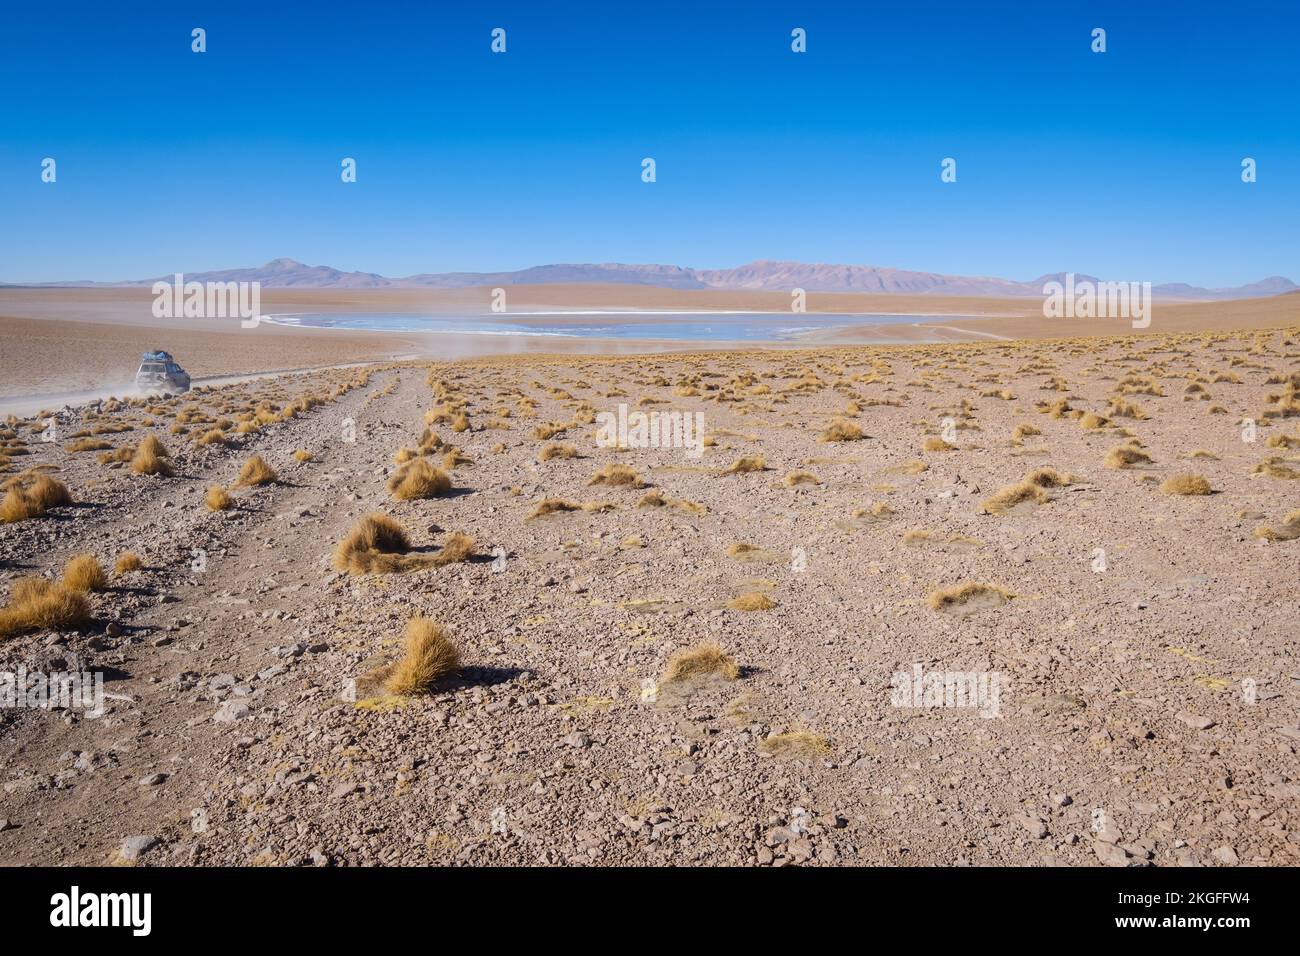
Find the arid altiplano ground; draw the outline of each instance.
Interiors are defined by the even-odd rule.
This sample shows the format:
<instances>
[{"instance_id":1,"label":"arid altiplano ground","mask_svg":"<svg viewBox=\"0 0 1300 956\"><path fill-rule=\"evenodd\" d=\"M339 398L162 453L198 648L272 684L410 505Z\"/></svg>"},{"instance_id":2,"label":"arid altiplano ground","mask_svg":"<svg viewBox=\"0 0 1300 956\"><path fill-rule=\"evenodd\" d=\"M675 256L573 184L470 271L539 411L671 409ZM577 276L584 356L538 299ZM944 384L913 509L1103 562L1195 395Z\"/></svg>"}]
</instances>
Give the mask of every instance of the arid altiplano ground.
<instances>
[{"instance_id":1,"label":"arid altiplano ground","mask_svg":"<svg viewBox=\"0 0 1300 956\"><path fill-rule=\"evenodd\" d=\"M59 413L49 442L45 415L0 430L8 522L0 525L0 659L4 670L106 670L107 714L11 709L0 714L0 862L11 864L865 864L1268 865L1300 862L1300 671L1295 664L1300 598L1300 332L1296 330L1040 342L374 366ZM711 444L699 460L679 449L599 448L593 416L624 403L641 410L701 412ZM924 670L1002 675L999 711L894 706L891 674ZM417 615L444 626L462 665L421 693L392 695L381 668L402 656L404 628ZM414 550L381 574L335 571L333 551L362 516L377 511L401 524ZM400 501L387 488L398 456L448 470L452 490ZM675 653L711 644L713 673L672 679ZM73 503L37 508L41 473L66 487ZM68 560L86 552L107 569L106 583L84 573L61 575ZM254 454L279 480L232 488ZM632 483L589 483L614 463L636 472ZM39 590L53 609L36 621L19 604ZM529 519L546 498L583 506ZM206 506L211 486L228 489L230 507ZM125 551L142 559L138 570L113 570ZM140 453L152 433L168 454ZM449 543L472 536L472 557Z\"/></svg>"}]
</instances>

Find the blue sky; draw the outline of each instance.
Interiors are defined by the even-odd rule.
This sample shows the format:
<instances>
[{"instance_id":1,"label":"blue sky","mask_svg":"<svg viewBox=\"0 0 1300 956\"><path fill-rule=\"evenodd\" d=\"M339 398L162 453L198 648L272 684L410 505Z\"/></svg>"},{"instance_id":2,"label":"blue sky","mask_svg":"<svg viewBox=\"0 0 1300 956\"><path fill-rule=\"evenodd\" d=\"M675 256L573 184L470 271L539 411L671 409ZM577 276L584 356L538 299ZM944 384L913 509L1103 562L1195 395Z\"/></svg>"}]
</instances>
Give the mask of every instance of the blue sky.
<instances>
[{"instance_id":1,"label":"blue sky","mask_svg":"<svg viewBox=\"0 0 1300 956\"><path fill-rule=\"evenodd\" d=\"M7 3L0 23L0 281L108 280L259 264L277 256L391 275L442 271L511 269L552 262L618 261L725 267L760 258L852 263L1024 279L1063 269L1127 279L1232 285L1279 273L1300 281L1300 91L1293 51L1300 14L1292 2L957 3L655 2L647 4L443 3ZM507 29L507 54L489 52L491 28ZM808 53L790 52L791 28L807 29ZM357 159L358 183L340 182L341 158ZM1242 184L1240 161L1255 157L1260 181ZM942 158L957 159L958 182L939 182ZM190 52L192 27L207 29L207 53ZM1107 29L1107 53L1089 51L1092 28ZM57 159L57 183L40 182L42 158ZM656 159L658 182L641 182L641 159Z\"/></svg>"}]
</instances>

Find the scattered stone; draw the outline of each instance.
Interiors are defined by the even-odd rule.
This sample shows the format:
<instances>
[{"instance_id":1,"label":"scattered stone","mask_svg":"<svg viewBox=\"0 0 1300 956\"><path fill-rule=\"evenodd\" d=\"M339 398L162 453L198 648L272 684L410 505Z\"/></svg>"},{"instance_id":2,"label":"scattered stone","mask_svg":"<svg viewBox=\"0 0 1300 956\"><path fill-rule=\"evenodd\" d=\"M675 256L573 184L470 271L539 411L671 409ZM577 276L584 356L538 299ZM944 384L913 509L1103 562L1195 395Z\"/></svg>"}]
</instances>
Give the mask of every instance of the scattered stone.
<instances>
[{"instance_id":1,"label":"scattered stone","mask_svg":"<svg viewBox=\"0 0 1300 956\"><path fill-rule=\"evenodd\" d=\"M1099 860L1106 866L1129 866L1130 856L1128 852L1119 846L1099 840L1095 840L1092 845L1094 851Z\"/></svg>"},{"instance_id":2,"label":"scattered stone","mask_svg":"<svg viewBox=\"0 0 1300 956\"><path fill-rule=\"evenodd\" d=\"M1045 822L1039 819L1032 817L1025 817L1020 820L1022 825L1034 839L1044 839L1048 834L1048 828Z\"/></svg>"},{"instance_id":3,"label":"scattered stone","mask_svg":"<svg viewBox=\"0 0 1300 956\"><path fill-rule=\"evenodd\" d=\"M1192 728L1196 730L1205 730L1215 726L1215 720L1204 716L1196 715L1186 711L1181 711L1176 714L1176 719Z\"/></svg>"},{"instance_id":4,"label":"scattered stone","mask_svg":"<svg viewBox=\"0 0 1300 956\"><path fill-rule=\"evenodd\" d=\"M213 716L212 721L220 723L232 723L251 716L251 707L242 701L235 701L231 700L223 704Z\"/></svg>"},{"instance_id":5,"label":"scattered stone","mask_svg":"<svg viewBox=\"0 0 1300 956\"><path fill-rule=\"evenodd\" d=\"M124 839L119 846L118 855L123 861L132 862L138 860L140 856L159 844L159 840L156 836L148 835L136 835Z\"/></svg>"},{"instance_id":6,"label":"scattered stone","mask_svg":"<svg viewBox=\"0 0 1300 956\"><path fill-rule=\"evenodd\" d=\"M1215 860L1224 865L1229 866L1236 866L1240 860L1234 848L1225 845L1214 850L1211 855Z\"/></svg>"}]
</instances>

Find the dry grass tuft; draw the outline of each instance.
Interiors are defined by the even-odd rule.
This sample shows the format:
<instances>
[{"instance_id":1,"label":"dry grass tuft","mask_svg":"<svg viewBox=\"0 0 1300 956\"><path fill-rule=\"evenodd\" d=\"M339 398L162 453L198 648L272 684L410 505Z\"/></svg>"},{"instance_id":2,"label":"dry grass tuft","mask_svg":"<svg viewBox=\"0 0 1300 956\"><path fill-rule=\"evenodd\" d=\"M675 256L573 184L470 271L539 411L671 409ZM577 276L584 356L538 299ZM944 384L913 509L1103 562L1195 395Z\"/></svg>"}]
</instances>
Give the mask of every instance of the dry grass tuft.
<instances>
[{"instance_id":1,"label":"dry grass tuft","mask_svg":"<svg viewBox=\"0 0 1300 956\"><path fill-rule=\"evenodd\" d=\"M410 550L409 540L398 522L382 513L372 513L363 516L336 548L333 559L333 565L336 570L356 575L404 570L404 562L395 560Z\"/></svg>"},{"instance_id":2,"label":"dry grass tuft","mask_svg":"<svg viewBox=\"0 0 1300 956\"><path fill-rule=\"evenodd\" d=\"M931 437L926 439L923 445L923 451L928 452L943 452L956 450L956 446L949 443L943 439L938 437Z\"/></svg>"},{"instance_id":3,"label":"dry grass tuft","mask_svg":"<svg viewBox=\"0 0 1300 956\"><path fill-rule=\"evenodd\" d=\"M829 741L824 737L805 731L794 731L786 733L772 735L763 739L758 746L761 753L770 756L776 756L802 758L812 758L829 753Z\"/></svg>"},{"instance_id":4,"label":"dry grass tuft","mask_svg":"<svg viewBox=\"0 0 1300 956\"><path fill-rule=\"evenodd\" d=\"M235 487L249 487L266 485L278 481L278 473L259 455L254 455L245 462L241 468Z\"/></svg>"},{"instance_id":5,"label":"dry grass tuft","mask_svg":"<svg viewBox=\"0 0 1300 956\"><path fill-rule=\"evenodd\" d=\"M571 512L580 510L581 506L560 498L546 498L536 504L525 520L529 520L560 512Z\"/></svg>"},{"instance_id":6,"label":"dry grass tuft","mask_svg":"<svg viewBox=\"0 0 1300 956\"><path fill-rule=\"evenodd\" d=\"M1050 498L1038 484L1026 480L1002 488L981 504L981 511L988 514L1002 515L1019 505L1028 502L1038 505L1046 503Z\"/></svg>"},{"instance_id":7,"label":"dry grass tuft","mask_svg":"<svg viewBox=\"0 0 1300 956\"><path fill-rule=\"evenodd\" d=\"M865 517L882 518L886 518L892 516L897 513L886 502L874 502L867 508L861 508L855 509L850 515L856 519Z\"/></svg>"},{"instance_id":8,"label":"dry grass tuft","mask_svg":"<svg viewBox=\"0 0 1300 956\"><path fill-rule=\"evenodd\" d=\"M212 486L207 489L204 501L207 508L211 511L221 511L229 509L235 503L232 497L222 486Z\"/></svg>"},{"instance_id":9,"label":"dry grass tuft","mask_svg":"<svg viewBox=\"0 0 1300 956\"><path fill-rule=\"evenodd\" d=\"M854 423L843 419L836 419L831 422L818 438L819 442L836 442L860 440L865 437L861 428Z\"/></svg>"},{"instance_id":10,"label":"dry grass tuft","mask_svg":"<svg viewBox=\"0 0 1300 956\"><path fill-rule=\"evenodd\" d=\"M458 449L452 446L448 446L448 450L444 454L441 460L441 468L445 471L449 472L459 465L466 464L474 464L473 460L464 454Z\"/></svg>"},{"instance_id":11,"label":"dry grass tuft","mask_svg":"<svg viewBox=\"0 0 1300 956\"><path fill-rule=\"evenodd\" d=\"M459 651L443 627L424 617L416 616L408 621L404 637L405 651L403 658L389 668L383 681L386 691L397 696L411 696L427 694L438 680L455 672L460 666Z\"/></svg>"},{"instance_id":12,"label":"dry grass tuft","mask_svg":"<svg viewBox=\"0 0 1300 956\"><path fill-rule=\"evenodd\" d=\"M773 557L771 553L757 546L742 542L738 542L729 546L727 550L728 555L738 560L747 562L752 561L762 561L769 560Z\"/></svg>"},{"instance_id":13,"label":"dry grass tuft","mask_svg":"<svg viewBox=\"0 0 1300 956\"><path fill-rule=\"evenodd\" d=\"M644 484L633 469L620 463L609 463L589 480L588 485L604 485L614 487L623 487L637 489L644 487Z\"/></svg>"},{"instance_id":14,"label":"dry grass tuft","mask_svg":"<svg viewBox=\"0 0 1300 956\"><path fill-rule=\"evenodd\" d=\"M137 453L142 452L159 457L169 457L169 452L161 441L155 435L149 434L139 444L136 449Z\"/></svg>"},{"instance_id":15,"label":"dry grass tuft","mask_svg":"<svg viewBox=\"0 0 1300 956\"><path fill-rule=\"evenodd\" d=\"M760 455L756 456L743 456L739 458L730 466L721 473L725 474L757 472L768 470L763 456Z\"/></svg>"},{"instance_id":16,"label":"dry grass tuft","mask_svg":"<svg viewBox=\"0 0 1300 956\"><path fill-rule=\"evenodd\" d=\"M739 668L733 658L724 652L718 644L709 643L678 651L670 658L660 679L660 683L675 683L715 674L728 681L736 680L740 673Z\"/></svg>"},{"instance_id":17,"label":"dry grass tuft","mask_svg":"<svg viewBox=\"0 0 1300 956\"><path fill-rule=\"evenodd\" d=\"M174 474L174 469L169 459L169 453L161 441L151 434L139 443L130 461L130 468L133 473L143 475L156 475L166 477Z\"/></svg>"},{"instance_id":18,"label":"dry grass tuft","mask_svg":"<svg viewBox=\"0 0 1300 956\"><path fill-rule=\"evenodd\" d=\"M1179 473L1171 476L1161 483L1159 489L1162 493L1171 495L1192 496L1210 495L1213 491L1207 479L1196 473Z\"/></svg>"},{"instance_id":19,"label":"dry grass tuft","mask_svg":"<svg viewBox=\"0 0 1300 956\"><path fill-rule=\"evenodd\" d=\"M805 484L811 484L820 485L821 481L816 475L804 470L797 470L789 473L785 476L782 482L786 487L794 487Z\"/></svg>"},{"instance_id":20,"label":"dry grass tuft","mask_svg":"<svg viewBox=\"0 0 1300 956\"><path fill-rule=\"evenodd\" d=\"M972 582L965 582L954 587L937 589L928 596L927 603L931 610L940 611L961 609L970 605L983 606L995 606L1003 604L1012 599L1016 595L998 586Z\"/></svg>"},{"instance_id":21,"label":"dry grass tuft","mask_svg":"<svg viewBox=\"0 0 1300 956\"><path fill-rule=\"evenodd\" d=\"M1042 488L1050 488L1065 487L1073 484L1075 480L1073 476L1060 472L1053 468L1044 466L1028 472L1024 477L1024 481L1028 482Z\"/></svg>"},{"instance_id":22,"label":"dry grass tuft","mask_svg":"<svg viewBox=\"0 0 1300 956\"><path fill-rule=\"evenodd\" d=\"M760 592L750 592L741 595L727 602L727 607L733 610L749 612L770 610L778 604L766 595Z\"/></svg>"},{"instance_id":23,"label":"dry grass tuft","mask_svg":"<svg viewBox=\"0 0 1300 956\"><path fill-rule=\"evenodd\" d=\"M1024 423L1016 425L1012 433L1011 440L1012 444L1018 446L1023 444L1023 439L1030 436L1041 435L1042 430L1030 424Z\"/></svg>"},{"instance_id":24,"label":"dry grass tuft","mask_svg":"<svg viewBox=\"0 0 1300 956\"><path fill-rule=\"evenodd\" d=\"M438 553L431 555L411 555L409 540L404 530L397 521L381 513L373 513L363 516L336 548L332 563L336 570L354 575L410 572L432 567L439 567L466 560L475 553L475 541L461 532L452 532Z\"/></svg>"},{"instance_id":25,"label":"dry grass tuft","mask_svg":"<svg viewBox=\"0 0 1300 956\"><path fill-rule=\"evenodd\" d=\"M475 554L476 546L473 538L461 532L457 531L450 534L440 550L432 559L432 565L437 566L442 566L467 560Z\"/></svg>"},{"instance_id":26,"label":"dry grass tuft","mask_svg":"<svg viewBox=\"0 0 1300 956\"><path fill-rule=\"evenodd\" d=\"M66 486L44 473L33 477L26 475L8 479L6 496L0 503L0 523L9 524L42 516L51 508L71 504L73 499Z\"/></svg>"},{"instance_id":27,"label":"dry grass tuft","mask_svg":"<svg viewBox=\"0 0 1300 956\"><path fill-rule=\"evenodd\" d=\"M1103 463L1106 468L1113 469L1125 469L1138 465L1150 464L1153 460L1149 455L1129 445L1122 445L1111 449L1106 455Z\"/></svg>"},{"instance_id":28,"label":"dry grass tuft","mask_svg":"<svg viewBox=\"0 0 1300 956\"><path fill-rule=\"evenodd\" d=\"M82 438L65 446L65 450L71 453L75 453L93 451L99 451L113 448L112 444L106 441L100 439L86 438Z\"/></svg>"},{"instance_id":29,"label":"dry grass tuft","mask_svg":"<svg viewBox=\"0 0 1300 956\"><path fill-rule=\"evenodd\" d=\"M1294 540L1300 538L1300 509L1296 509L1287 514L1283 520L1282 527L1276 529L1265 526L1257 527L1254 532L1255 537L1274 542Z\"/></svg>"},{"instance_id":30,"label":"dry grass tuft","mask_svg":"<svg viewBox=\"0 0 1300 956\"><path fill-rule=\"evenodd\" d=\"M8 605L0 609L0 639L35 630L59 630L80 629L87 625L90 618L89 603L85 595L62 584L57 584L38 577L28 577L14 581Z\"/></svg>"},{"instance_id":31,"label":"dry grass tuft","mask_svg":"<svg viewBox=\"0 0 1300 956\"><path fill-rule=\"evenodd\" d=\"M1271 478L1292 480L1300 478L1300 472L1285 464L1285 459L1275 456L1267 459L1256 466L1252 470L1252 475L1260 475Z\"/></svg>"},{"instance_id":32,"label":"dry grass tuft","mask_svg":"<svg viewBox=\"0 0 1300 956\"><path fill-rule=\"evenodd\" d=\"M539 454L539 461L547 461L558 458L561 459L572 459L578 457L578 452L576 447L570 444L558 443L552 443L543 447Z\"/></svg>"},{"instance_id":33,"label":"dry grass tuft","mask_svg":"<svg viewBox=\"0 0 1300 956\"><path fill-rule=\"evenodd\" d=\"M65 564L61 582L73 591L84 593L103 589L107 583L107 576L102 566L95 556L87 553L74 556Z\"/></svg>"},{"instance_id":34,"label":"dry grass tuft","mask_svg":"<svg viewBox=\"0 0 1300 956\"><path fill-rule=\"evenodd\" d=\"M124 551L118 556L114 569L115 574L122 575L143 569L143 563L139 555L131 551Z\"/></svg>"},{"instance_id":35,"label":"dry grass tuft","mask_svg":"<svg viewBox=\"0 0 1300 956\"><path fill-rule=\"evenodd\" d=\"M396 500L407 500L436 498L447 494L452 488L451 478L446 472L431 465L424 458L418 458L404 464L388 479L387 488Z\"/></svg>"}]
</instances>

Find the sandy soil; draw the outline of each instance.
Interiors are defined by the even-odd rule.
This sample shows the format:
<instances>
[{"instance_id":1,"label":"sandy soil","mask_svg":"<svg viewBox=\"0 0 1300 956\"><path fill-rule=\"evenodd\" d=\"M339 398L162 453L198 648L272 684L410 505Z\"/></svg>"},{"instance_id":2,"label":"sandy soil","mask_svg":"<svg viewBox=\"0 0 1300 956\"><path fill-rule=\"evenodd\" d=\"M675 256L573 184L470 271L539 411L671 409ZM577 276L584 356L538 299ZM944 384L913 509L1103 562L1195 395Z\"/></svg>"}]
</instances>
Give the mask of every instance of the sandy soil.
<instances>
[{"instance_id":1,"label":"sandy soil","mask_svg":"<svg viewBox=\"0 0 1300 956\"><path fill-rule=\"evenodd\" d=\"M653 356L524 358L332 371L199 392L168 403L82 408L59 418L57 442L39 441L44 422L20 421L5 440L9 478L42 466L70 489L75 504L0 528L0 596L23 574L56 578L67 558L88 550L108 567L128 548L144 561L91 595L91 624L30 631L0 642L2 669L107 670L109 713L0 710L0 863L447 864L837 864L1294 865L1300 858L1296 813L1300 690L1295 664L1297 538L1284 523L1300 496L1300 338L1284 333ZM475 558L412 572L352 575L335 571L329 555L362 514L379 511L401 522L418 554L430 555L459 530L475 538ZM713 443L698 460L681 450L599 447L592 418L618 406L702 414ZM373 672L400 656L403 627L417 613L446 626L464 666L416 696L389 696ZM399 502L386 489L397 449L418 445L425 422L470 460L451 466L451 493ZM996 717L971 707L917 707L894 699L891 678L915 668L999 678ZM66 447L96 428L104 442L129 449L151 432L170 448L174 477L146 477ZM738 672L669 681L673 653L712 642L733 658ZM1070 477L999 516L982 503L1040 466ZM207 487L230 486L253 453L278 470L279 482L234 490L231 510L204 508ZM649 488L589 484L595 473L622 463L670 503L642 505ZM1213 494L1165 495L1160 484L1180 471L1204 475ZM1004 589L937 607L931 595L966 581ZM1115 470L1102 462L1120 444L1149 454L1151 463ZM837 443L817 440L840 417L865 436ZM591 507L528 519L548 496ZM323 402L284 419L271 413L308 391ZM240 435L232 425L262 403L264 427ZM763 456L767 470L724 473L741 456ZM576 457L539 460L548 443L572 444ZM729 607L744 594L767 596L756 611ZM1244 417L1259 422L1255 442L1242 441ZM195 442L215 427L227 444ZM458 408L471 428L451 429Z\"/></svg>"}]
</instances>

